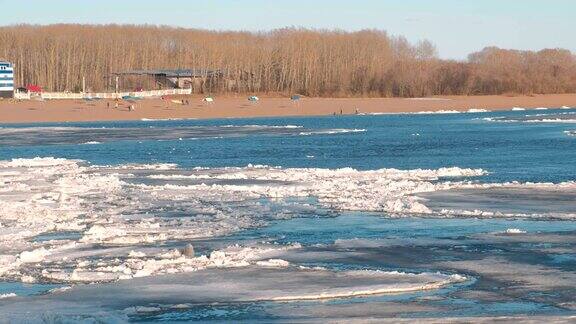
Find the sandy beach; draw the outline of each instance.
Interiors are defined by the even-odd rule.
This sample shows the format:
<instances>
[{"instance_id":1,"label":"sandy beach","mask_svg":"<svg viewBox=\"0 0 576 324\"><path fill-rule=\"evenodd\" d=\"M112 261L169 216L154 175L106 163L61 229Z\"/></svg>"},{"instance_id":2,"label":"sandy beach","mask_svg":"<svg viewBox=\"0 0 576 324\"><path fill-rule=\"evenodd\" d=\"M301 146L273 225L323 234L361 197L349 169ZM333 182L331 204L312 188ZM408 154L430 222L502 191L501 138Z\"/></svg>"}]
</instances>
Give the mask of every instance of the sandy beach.
<instances>
[{"instance_id":1,"label":"sandy beach","mask_svg":"<svg viewBox=\"0 0 576 324\"><path fill-rule=\"evenodd\" d=\"M400 113L450 110L467 111L471 109L506 110L516 107L529 108L546 107L550 108L567 106L576 108L576 94L560 94L554 95L519 96L455 96L423 98L303 98L296 103L287 98L269 97L261 97L258 103L249 102L246 96L238 97L216 97L214 102L209 104L202 101L202 97L181 97L190 103L183 105L160 99L137 100L133 102L121 101L117 110L113 101L101 100L87 101L79 100L23 101L17 102L5 100L0 100L0 123L65 122L150 119L176 119L193 118L197 119L290 116L343 114L366 113ZM135 111L129 111L129 105L134 105Z\"/></svg>"}]
</instances>

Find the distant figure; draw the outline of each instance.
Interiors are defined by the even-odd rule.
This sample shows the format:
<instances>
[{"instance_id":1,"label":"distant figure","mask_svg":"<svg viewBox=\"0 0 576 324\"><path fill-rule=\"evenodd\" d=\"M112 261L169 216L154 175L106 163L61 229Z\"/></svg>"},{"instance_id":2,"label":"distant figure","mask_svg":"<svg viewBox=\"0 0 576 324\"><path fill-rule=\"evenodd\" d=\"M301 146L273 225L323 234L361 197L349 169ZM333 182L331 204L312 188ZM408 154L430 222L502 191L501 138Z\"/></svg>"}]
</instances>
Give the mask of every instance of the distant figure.
<instances>
[{"instance_id":1,"label":"distant figure","mask_svg":"<svg viewBox=\"0 0 576 324\"><path fill-rule=\"evenodd\" d=\"M187 106L188 104L189 106L189 101L187 98L185 102Z\"/></svg>"},{"instance_id":2,"label":"distant figure","mask_svg":"<svg viewBox=\"0 0 576 324\"><path fill-rule=\"evenodd\" d=\"M360 113L358 108L355 109L355 114L358 115Z\"/></svg>"},{"instance_id":3,"label":"distant figure","mask_svg":"<svg viewBox=\"0 0 576 324\"><path fill-rule=\"evenodd\" d=\"M118 102L116 102L114 107L116 108L114 109L118 109L119 105Z\"/></svg>"},{"instance_id":4,"label":"distant figure","mask_svg":"<svg viewBox=\"0 0 576 324\"><path fill-rule=\"evenodd\" d=\"M129 107L129 111L134 111L135 109L133 104L132 103Z\"/></svg>"},{"instance_id":5,"label":"distant figure","mask_svg":"<svg viewBox=\"0 0 576 324\"><path fill-rule=\"evenodd\" d=\"M110 102L107 102L107 109L111 108L110 107Z\"/></svg>"},{"instance_id":6,"label":"distant figure","mask_svg":"<svg viewBox=\"0 0 576 324\"><path fill-rule=\"evenodd\" d=\"M333 116L336 116L336 112L333 112Z\"/></svg>"},{"instance_id":7,"label":"distant figure","mask_svg":"<svg viewBox=\"0 0 576 324\"><path fill-rule=\"evenodd\" d=\"M343 109L341 107L340 114L341 115L343 115Z\"/></svg>"}]
</instances>

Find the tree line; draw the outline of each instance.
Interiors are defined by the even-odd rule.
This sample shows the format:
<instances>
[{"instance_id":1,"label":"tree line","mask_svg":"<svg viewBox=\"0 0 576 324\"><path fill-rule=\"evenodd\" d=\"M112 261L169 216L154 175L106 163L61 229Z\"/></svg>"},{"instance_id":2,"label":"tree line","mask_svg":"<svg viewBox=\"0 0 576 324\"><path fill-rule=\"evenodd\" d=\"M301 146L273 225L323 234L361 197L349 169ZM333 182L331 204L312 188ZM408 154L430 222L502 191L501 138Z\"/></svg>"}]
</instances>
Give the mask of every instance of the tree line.
<instances>
[{"instance_id":1,"label":"tree line","mask_svg":"<svg viewBox=\"0 0 576 324\"><path fill-rule=\"evenodd\" d=\"M549 49L534 51L509 50L492 47L470 54L467 60L461 61L439 59L434 45L427 41L411 43L402 37L394 37L380 30L366 30L355 32L293 28L280 29L267 32L216 31L144 25L14 25L0 28L0 57L14 63L16 84L37 84L49 91L79 91L84 77L88 88L93 91L111 90L111 73L139 69L173 69L196 68L221 71L220 79L204 83L202 91L206 93L242 93L299 94L309 96L343 96L416 97L435 95L530 94L576 92L576 56L566 49ZM127 78L121 86L127 88L138 86L141 80Z\"/></svg>"}]
</instances>

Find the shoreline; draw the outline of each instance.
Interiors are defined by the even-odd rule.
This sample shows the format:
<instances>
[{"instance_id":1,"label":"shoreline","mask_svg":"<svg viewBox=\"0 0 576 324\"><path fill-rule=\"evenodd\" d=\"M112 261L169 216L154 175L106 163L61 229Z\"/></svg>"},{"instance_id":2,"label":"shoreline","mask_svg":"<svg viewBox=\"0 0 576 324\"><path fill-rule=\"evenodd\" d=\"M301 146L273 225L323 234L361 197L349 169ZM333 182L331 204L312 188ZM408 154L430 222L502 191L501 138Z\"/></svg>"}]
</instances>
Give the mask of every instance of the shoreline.
<instances>
[{"instance_id":1,"label":"shoreline","mask_svg":"<svg viewBox=\"0 0 576 324\"><path fill-rule=\"evenodd\" d=\"M288 98L264 97L257 103L248 102L247 97L216 97L214 103L204 103L201 96L176 96L188 100L189 104L184 105L160 99L144 99L131 102L121 101L118 109L114 109L114 100L65 100L27 101L11 102L7 100L0 100L0 124L66 122L115 121L144 120L244 118L271 117L325 116L334 114L353 115L357 111L362 114L387 114L456 111L462 112L487 110L491 111L508 110L517 107L528 109L547 108L576 107L576 94L556 94L552 95L518 96L449 96L422 98L303 98L295 103ZM135 111L129 111L129 105L135 105ZM110 109L106 106L110 102Z\"/></svg>"}]
</instances>

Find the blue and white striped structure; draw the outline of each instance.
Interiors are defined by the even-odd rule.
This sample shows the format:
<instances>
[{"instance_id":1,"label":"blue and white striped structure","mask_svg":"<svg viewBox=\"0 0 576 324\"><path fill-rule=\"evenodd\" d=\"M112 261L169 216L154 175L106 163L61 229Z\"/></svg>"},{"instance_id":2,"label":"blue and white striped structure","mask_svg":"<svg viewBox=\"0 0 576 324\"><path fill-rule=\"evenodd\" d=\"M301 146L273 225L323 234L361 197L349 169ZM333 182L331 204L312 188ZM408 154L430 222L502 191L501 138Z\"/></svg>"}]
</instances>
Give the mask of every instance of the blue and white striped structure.
<instances>
[{"instance_id":1,"label":"blue and white striped structure","mask_svg":"<svg viewBox=\"0 0 576 324\"><path fill-rule=\"evenodd\" d=\"M11 63L4 61L0 61L0 98L12 98L14 95L14 78L13 67Z\"/></svg>"}]
</instances>

